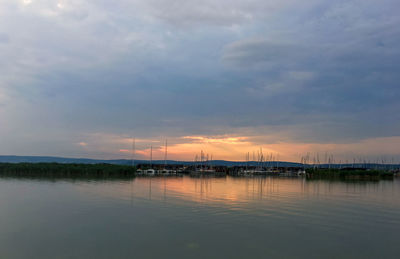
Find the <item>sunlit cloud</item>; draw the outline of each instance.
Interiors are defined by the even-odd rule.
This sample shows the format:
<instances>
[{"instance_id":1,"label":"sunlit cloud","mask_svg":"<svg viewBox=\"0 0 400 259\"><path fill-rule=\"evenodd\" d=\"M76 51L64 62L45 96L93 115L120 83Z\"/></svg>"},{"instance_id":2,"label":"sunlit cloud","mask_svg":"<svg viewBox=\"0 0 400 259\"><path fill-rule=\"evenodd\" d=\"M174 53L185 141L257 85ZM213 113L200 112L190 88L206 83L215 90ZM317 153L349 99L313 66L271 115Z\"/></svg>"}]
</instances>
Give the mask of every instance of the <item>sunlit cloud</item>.
<instances>
[{"instance_id":1,"label":"sunlit cloud","mask_svg":"<svg viewBox=\"0 0 400 259\"><path fill-rule=\"evenodd\" d=\"M241 145L248 143L247 141L248 137L239 137L219 136L184 136L183 139L192 140L193 143L215 144L225 144L238 145L243 144Z\"/></svg>"},{"instance_id":2,"label":"sunlit cloud","mask_svg":"<svg viewBox=\"0 0 400 259\"><path fill-rule=\"evenodd\" d=\"M85 142L79 142L78 145L83 147L87 147L85 146L89 145Z\"/></svg>"}]
</instances>

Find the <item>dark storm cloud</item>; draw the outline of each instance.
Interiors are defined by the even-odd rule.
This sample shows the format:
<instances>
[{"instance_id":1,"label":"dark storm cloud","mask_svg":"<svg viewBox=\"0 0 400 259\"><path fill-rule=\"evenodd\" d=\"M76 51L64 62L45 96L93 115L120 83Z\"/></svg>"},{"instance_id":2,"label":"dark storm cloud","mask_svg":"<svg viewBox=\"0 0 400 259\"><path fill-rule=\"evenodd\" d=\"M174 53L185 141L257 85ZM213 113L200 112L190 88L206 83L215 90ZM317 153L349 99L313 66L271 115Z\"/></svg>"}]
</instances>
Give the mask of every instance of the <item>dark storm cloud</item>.
<instances>
[{"instance_id":1,"label":"dark storm cloud","mask_svg":"<svg viewBox=\"0 0 400 259\"><path fill-rule=\"evenodd\" d=\"M391 11L385 10L393 16L380 17L370 10L373 14L352 18L353 13L342 7L327 11L326 16L334 14L334 17L344 17L338 21L322 18L301 26L301 30L292 29L289 41L287 37L283 43L278 43L273 39L248 39L235 42L227 45L222 58L226 65L237 69L238 73L245 70L246 76L253 75L254 81L263 83L250 88L253 94L259 96L273 107L268 109L277 115L269 115L275 118L281 117L283 121L293 125L305 123L310 125L309 132L316 131L312 138L320 141L344 138L363 138L382 135L397 135L399 130L398 113L400 107L396 101L400 94L398 86L399 76L396 72L400 67L398 60L400 56L399 48L396 43L400 38L397 19ZM321 27L332 30L313 34ZM292 116L284 118L285 111L292 111ZM295 80L288 80L292 74L296 76ZM319 127L313 127L317 122ZM348 8L354 8L351 4Z\"/></svg>"},{"instance_id":2,"label":"dark storm cloud","mask_svg":"<svg viewBox=\"0 0 400 259\"><path fill-rule=\"evenodd\" d=\"M56 149L63 144L80 142L79 136L96 132L130 135L134 132L138 137L204 135L231 133L261 135L284 128L292 141L336 142L351 141L365 138L395 136L400 130L399 80L400 58L400 23L395 1L290 1L283 3L279 1L116 1L112 5L107 1L82 1L56 2L41 0L0 4L0 49L2 57L0 61L0 118L8 124L0 129L0 136L8 136L8 144L3 144L4 152L12 145L25 146L32 139L58 138ZM73 152L75 146L71 146L64 152ZM31 133L26 133L26 127L31 127ZM251 133L242 131L252 127Z\"/></svg>"}]
</instances>

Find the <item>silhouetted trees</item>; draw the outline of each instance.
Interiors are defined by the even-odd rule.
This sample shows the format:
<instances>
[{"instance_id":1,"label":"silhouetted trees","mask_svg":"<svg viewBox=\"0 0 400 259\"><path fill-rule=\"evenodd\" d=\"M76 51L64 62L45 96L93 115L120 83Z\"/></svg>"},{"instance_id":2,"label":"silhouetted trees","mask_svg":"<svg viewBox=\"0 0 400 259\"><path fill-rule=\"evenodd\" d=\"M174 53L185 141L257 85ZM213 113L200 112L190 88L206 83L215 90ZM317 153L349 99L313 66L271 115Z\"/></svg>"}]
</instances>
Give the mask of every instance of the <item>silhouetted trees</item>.
<instances>
[{"instance_id":1,"label":"silhouetted trees","mask_svg":"<svg viewBox=\"0 0 400 259\"><path fill-rule=\"evenodd\" d=\"M136 169L135 167L124 165L102 164L72 164L50 163L0 163L0 175L31 176L39 175L44 176L112 176L131 176L135 175Z\"/></svg>"}]
</instances>

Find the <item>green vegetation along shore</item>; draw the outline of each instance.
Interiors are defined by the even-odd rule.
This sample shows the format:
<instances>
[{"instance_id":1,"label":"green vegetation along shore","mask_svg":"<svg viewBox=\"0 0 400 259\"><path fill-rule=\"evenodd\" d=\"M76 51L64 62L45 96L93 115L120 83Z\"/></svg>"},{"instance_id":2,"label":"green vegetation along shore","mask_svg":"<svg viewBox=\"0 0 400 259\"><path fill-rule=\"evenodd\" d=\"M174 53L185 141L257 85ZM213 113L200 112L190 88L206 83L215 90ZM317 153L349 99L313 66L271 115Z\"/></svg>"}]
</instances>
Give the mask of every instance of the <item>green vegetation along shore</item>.
<instances>
[{"instance_id":1,"label":"green vegetation along shore","mask_svg":"<svg viewBox=\"0 0 400 259\"><path fill-rule=\"evenodd\" d=\"M126 165L100 164L73 164L51 163L0 163L0 176L40 176L63 177L81 177L85 176L96 177L121 177L134 176L136 171L134 167Z\"/></svg>"},{"instance_id":2,"label":"green vegetation along shore","mask_svg":"<svg viewBox=\"0 0 400 259\"><path fill-rule=\"evenodd\" d=\"M382 170L375 170L355 169L351 168L339 169L315 168L306 169L306 175L308 179L318 179L331 178L352 179L356 180L361 179L390 179L394 177L395 173L394 171Z\"/></svg>"}]
</instances>

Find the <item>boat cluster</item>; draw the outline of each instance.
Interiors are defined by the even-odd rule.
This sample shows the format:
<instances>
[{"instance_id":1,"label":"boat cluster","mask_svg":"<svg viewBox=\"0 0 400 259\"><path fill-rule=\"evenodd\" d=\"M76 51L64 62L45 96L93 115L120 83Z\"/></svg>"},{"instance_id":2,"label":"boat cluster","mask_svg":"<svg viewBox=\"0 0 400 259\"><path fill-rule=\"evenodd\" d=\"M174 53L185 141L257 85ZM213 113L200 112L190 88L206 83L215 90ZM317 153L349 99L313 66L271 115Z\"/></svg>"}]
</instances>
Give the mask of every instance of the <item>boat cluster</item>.
<instances>
[{"instance_id":1,"label":"boat cluster","mask_svg":"<svg viewBox=\"0 0 400 259\"><path fill-rule=\"evenodd\" d=\"M176 176L183 175L184 171L183 169L172 170L168 169L159 169L161 170L151 168L149 169L139 169L141 168L137 169L136 174L139 176Z\"/></svg>"}]
</instances>

